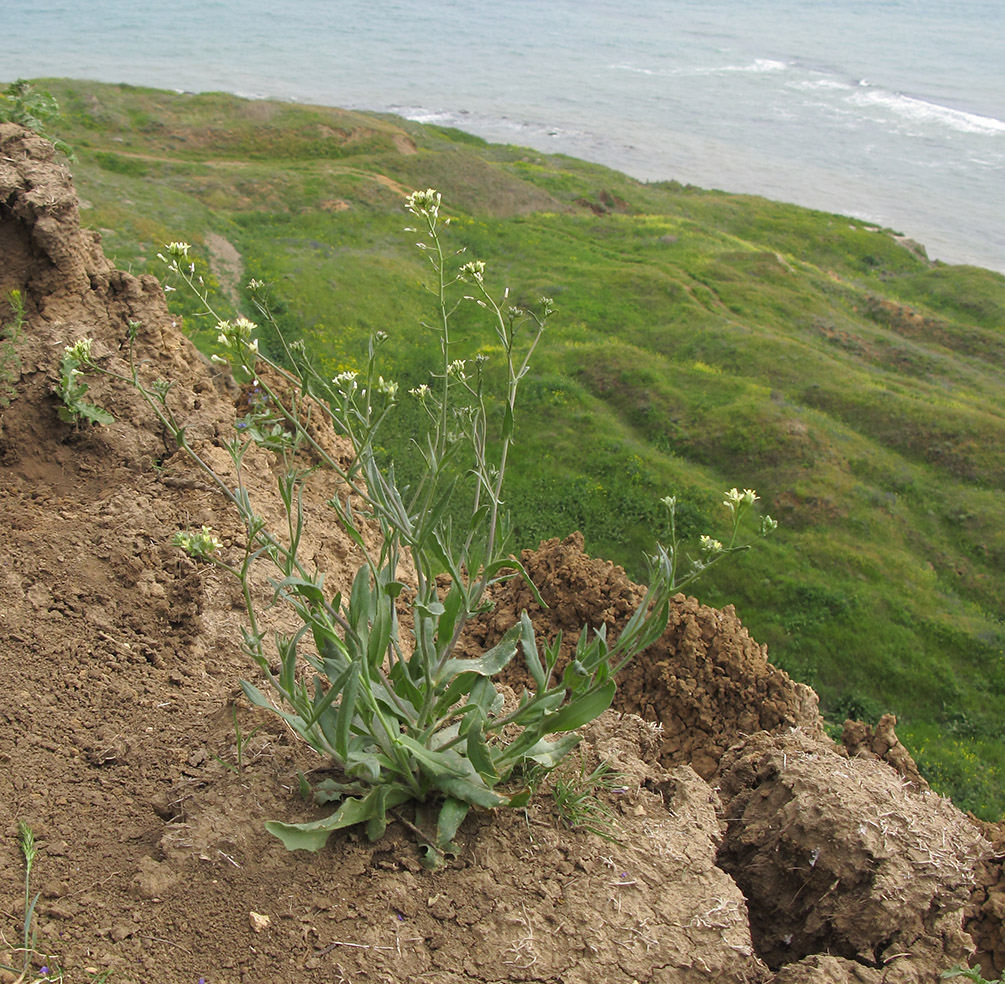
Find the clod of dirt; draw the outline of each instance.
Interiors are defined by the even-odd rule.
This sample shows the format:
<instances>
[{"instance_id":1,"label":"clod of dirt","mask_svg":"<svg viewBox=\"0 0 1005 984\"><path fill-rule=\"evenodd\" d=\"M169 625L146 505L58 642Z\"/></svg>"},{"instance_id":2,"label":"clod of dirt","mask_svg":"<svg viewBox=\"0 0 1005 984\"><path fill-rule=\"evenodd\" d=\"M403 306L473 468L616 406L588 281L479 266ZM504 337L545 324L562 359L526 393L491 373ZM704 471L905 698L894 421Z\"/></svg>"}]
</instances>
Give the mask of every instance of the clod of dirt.
<instances>
[{"instance_id":1,"label":"clod of dirt","mask_svg":"<svg viewBox=\"0 0 1005 984\"><path fill-rule=\"evenodd\" d=\"M849 720L844 723L841 743L849 756L875 759L884 761L918 789L923 790L931 788L920 773L914 760L906 748L900 741L895 733L896 717L890 713L882 716L874 729L867 723Z\"/></svg>"},{"instance_id":2,"label":"clod of dirt","mask_svg":"<svg viewBox=\"0 0 1005 984\"><path fill-rule=\"evenodd\" d=\"M996 824L973 820L993 847L991 855L979 863L977 870L977 888L968 907L965 928L972 936L977 946L974 962L982 968L983 976L989 980L996 979L1005 975L1005 822Z\"/></svg>"},{"instance_id":3,"label":"clod of dirt","mask_svg":"<svg viewBox=\"0 0 1005 984\"><path fill-rule=\"evenodd\" d=\"M784 736L756 735L726 752L717 781L729 824L718 863L735 877L750 905L752 935L760 955L775 969L813 954L830 954L882 971L881 981L929 981L954 964L967 961L973 943L960 927L974 882L974 865L989 849L972 824L947 801L930 792L915 792L885 764L875 760L843 758L826 743L796 731Z\"/></svg>"},{"instance_id":4,"label":"clod of dirt","mask_svg":"<svg viewBox=\"0 0 1005 984\"><path fill-rule=\"evenodd\" d=\"M753 641L730 605L720 612L679 593L673 600L668 628L660 640L638 657L619 677L615 708L662 725L658 760L666 767L687 763L705 779L712 777L725 750L746 735L759 731L779 731L798 726L815 734L823 734L816 694L767 662L767 648ZM469 641L473 648L492 646L526 609L539 634L550 640L563 631L562 667L572 651L580 628L605 626L613 639L642 599L644 590L630 581L622 568L584 554L582 534L576 533L563 541L552 539L521 555L521 561L549 608L542 609L522 579L508 581L493 593L494 609L470 629ZM525 666L515 660L507 669L507 682L517 690L533 685Z\"/></svg>"}]
</instances>

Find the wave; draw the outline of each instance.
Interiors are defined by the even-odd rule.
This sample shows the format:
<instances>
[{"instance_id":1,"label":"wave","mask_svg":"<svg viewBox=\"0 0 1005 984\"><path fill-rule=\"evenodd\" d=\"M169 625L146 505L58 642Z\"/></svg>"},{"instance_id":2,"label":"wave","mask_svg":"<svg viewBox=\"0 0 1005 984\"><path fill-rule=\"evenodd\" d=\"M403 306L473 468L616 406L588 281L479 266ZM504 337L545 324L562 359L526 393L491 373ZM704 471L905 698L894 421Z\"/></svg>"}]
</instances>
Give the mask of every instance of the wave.
<instances>
[{"instance_id":1,"label":"wave","mask_svg":"<svg viewBox=\"0 0 1005 984\"><path fill-rule=\"evenodd\" d=\"M850 101L860 106L876 106L891 110L906 120L921 123L939 123L961 132L990 134L1005 133L1005 121L995 118L955 109L918 98L871 88L868 83L860 82L860 88L849 97Z\"/></svg>"},{"instance_id":2,"label":"wave","mask_svg":"<svg viewBox=\"0 0 1005 984\"><path fill-rule=\"evenodd\" d=\"M748 64L742 65L703 66L673 69L654 69L628 64L612 64L607 67L614 71L625 71L650 76L666 77L671 76L701 76L716 75L726 73L764 73L784 71L790 67L787 63L771 59L759 58Z\"/></svg>"}]
</instances>

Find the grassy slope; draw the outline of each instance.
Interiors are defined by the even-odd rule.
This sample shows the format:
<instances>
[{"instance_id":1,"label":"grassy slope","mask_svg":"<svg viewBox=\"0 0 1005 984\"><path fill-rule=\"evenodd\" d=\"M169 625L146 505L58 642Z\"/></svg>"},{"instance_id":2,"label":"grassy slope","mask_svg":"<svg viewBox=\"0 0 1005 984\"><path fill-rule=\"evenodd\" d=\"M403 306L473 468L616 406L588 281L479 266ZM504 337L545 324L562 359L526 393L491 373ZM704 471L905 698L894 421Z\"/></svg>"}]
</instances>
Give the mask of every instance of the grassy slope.
<instances>
[{"instance_id":1,"label":"grassy slope","mask_svg":"<svg viewBox=\"0 0 1005 984\"><path fill-rule=\"evenodd\" d=\"M339 110L53 80L66 120L60 131L80 155L74 170L89 225L103 231L105 248L122 266L159 273L155 252L168 240L224 236L240 250L246 274L274 283L284 323L333 368L357 361L371 329L390 331L395 374L406 387L423 381L434 357L417 323L424 312L423 265L403 227L402 193L416 187L438 186L455 218L455 239L490 264L493 283L513 284L516 304L551 295L560 309L526 392L509 494L521 545L582 528L590 551L622 563L635 573L659 519L656 500L672 489L688 500L687 524L694 533L719 529L719 491L734 485L756 487L782 526L773 540L698 586L704 602L735 605L757 640L769 643L772 660L817 688L831 714L897 712L902 736L938 787L986 818L1005 813L1005 496L1005 411L1005 277L974 268L931 265L891 236L852 220L749 197L636 181L596 165L495 145L456 132ZM404 457L410 422L406 411L400 446L389 451Z\"/></svg>"}]
</instances>

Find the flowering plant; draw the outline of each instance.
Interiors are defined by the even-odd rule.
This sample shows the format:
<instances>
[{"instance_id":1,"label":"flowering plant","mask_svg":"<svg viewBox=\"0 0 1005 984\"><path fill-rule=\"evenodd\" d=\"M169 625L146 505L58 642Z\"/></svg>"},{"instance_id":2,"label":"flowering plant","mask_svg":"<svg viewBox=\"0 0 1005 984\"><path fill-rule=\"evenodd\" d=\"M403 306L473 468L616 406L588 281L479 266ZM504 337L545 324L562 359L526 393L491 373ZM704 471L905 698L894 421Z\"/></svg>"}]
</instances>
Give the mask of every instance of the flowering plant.
<instances>
[{"instance_id":1,"label":"flowering plant","mask_svg":"<svg viewBox=\"0 0 1005 984\"><path fill-rule=\"evenodd\" d=\"M372 840L381 837L392 814L416 832L428 866L438 866L453 850L456 830L471 807L520 806L530 794L509 781L518 769L553 768L579 741L576 731L612 705L616 673L663 633L676 580L677 543L655 549L646 596L615 641L583 627L572 660L558 670L561 640L539 641L526 611L493 648L475 657L461 656L459 646L468 620L489 608L492 585L507 577L528 577L518 560L508 554L501 533L504 479L514 432L518 392L554 307L543 297L537 310L525 311L497 299L485 285L486 267L480 260L457 264L441 239L441 196L431 189L410 194L405 204L422 237L418 245L430 264L440 352L439 371L407 394L425 410L429 429L415 444L422 459L421 477L413 487L402 486L374 450L399 400L399 385L377 371L379 350L388 336L379 331L371 340L365 367L324 379L298 345L286 345L283 365L260 350L252 321L217 319L223 360L255 385L259 400L290 440L265 440L260 422L244 420L228 449L239 477L248 448L258 442L283 458L278 491L286 519L282 533L268 528L240 480L234 490L189 445L168 401L170 384L143 385L134 366L132 380L169 431L237 509L245 528L245 545L237 561L228 560L211 529L177 534L176 544L240 579L247 611L244 649L261 671L265 686L241 682L252 703L276 711L308 745L340 768L340 777L317 785L314 799L337 807L322 819L300 824L267 823L288 849L320 850L334 830L363 822ZM313 470L297 465L296 447L306 447L345 484L328 505L364 555L347 598L329 591L321 574L297 553L305 523L301 493ZM452 329L452 314L464 302L481 308L501 353L499 374L489 377L484 357L459 359ZM273 564L275 598L294 609L301 628L268 641L248 579L251 566L261 560ZM352 446L349 464L334 459L303 423L305 405L327 417ZM523 660L535 685L507 707L494 678L516 657ZM172 243L163 257L171 271L207 301L185 243ZM264 285L253 280L250 295L263 317L271 320ZM694 562L686 581L735 545ZM734 509L734 540L740 513L754 502L744 494ZM414 801L414 821L392 811ZM373 527L380 530L376 548L370 546ZM666 500L673 530L674 500ZM398 573L413 570L407 584Z\"/></svg>"}]
</instances>

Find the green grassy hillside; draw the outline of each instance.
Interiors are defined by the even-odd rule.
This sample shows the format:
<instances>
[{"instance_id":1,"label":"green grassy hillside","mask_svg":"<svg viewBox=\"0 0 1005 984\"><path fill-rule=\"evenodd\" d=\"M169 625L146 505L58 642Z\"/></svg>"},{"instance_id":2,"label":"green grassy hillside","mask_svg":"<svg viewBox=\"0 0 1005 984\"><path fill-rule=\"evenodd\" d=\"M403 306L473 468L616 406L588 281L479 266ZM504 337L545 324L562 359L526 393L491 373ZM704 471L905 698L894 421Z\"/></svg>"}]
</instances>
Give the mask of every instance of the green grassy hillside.
<instances>
[{"instance_id":1,"label":"green grassy hillside","mask_svg":"<svg viewBox=\"0 0 1005 984\"><path fill-rule=\"evenodd\" d=\"M763 200L666 183L644 184L597 165L484 142L456 131L334 109L65 81L48 81L64 112L59 132L78 152L74 172L87 224L103 233L106 252L133 272L162 272L155 253L168 240L189 240L209 262L222 305L238 303L234 287L252 277L273 283L283 326L333 369L359 362L370 330L389 331L393 373L405 388L424 381L435 356L417 322L426 310L422 263L404 226L403 195L431 185L443 191L457 244L488 263L493 284L512 284L514 304L550 295L559 309L526 391L509 494L518 546L582 528L590 551L636 572L660 522L659 497L673 491L686 501L689 532L716 532L723 488L753 486L782 527L767 544L698 584L696 593L710 605L733 603L756 639L768 643L772 660L819 691L830 716L898 714L901 736L938 789L985 818L1005 813L1005 277L980 269L929 263L913 244L854 220ZM205 348L213 346L210 328L191 317L188 324ZM393 456L407 458L408 414ZM485 340L471 330L470 351L484 350Z\"/></svg>"}]
</instances>

